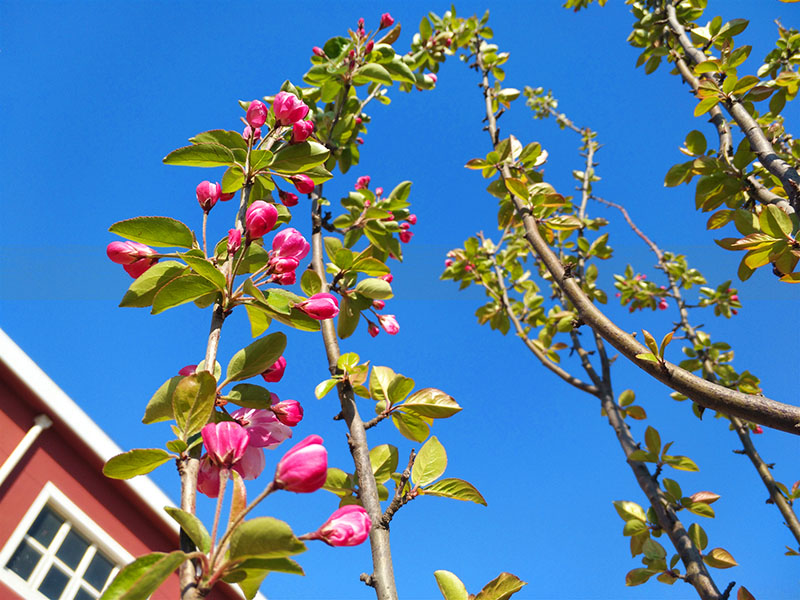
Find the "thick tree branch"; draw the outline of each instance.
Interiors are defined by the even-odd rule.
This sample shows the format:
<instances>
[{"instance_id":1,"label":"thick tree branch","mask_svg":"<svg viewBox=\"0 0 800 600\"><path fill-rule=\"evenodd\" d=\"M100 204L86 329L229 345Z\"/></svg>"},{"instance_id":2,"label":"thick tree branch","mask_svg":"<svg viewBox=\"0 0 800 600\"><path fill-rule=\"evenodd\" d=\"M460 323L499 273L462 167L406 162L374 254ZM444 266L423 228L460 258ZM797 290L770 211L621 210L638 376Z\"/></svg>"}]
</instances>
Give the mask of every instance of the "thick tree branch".
<instances>
[{"instance_id":1,"label":"thick tree branch","mask_svg":"<svg viewBox=\"0 0 800 600\"><path fill-rule=\"evenodd\" d=\"M725 108L749 140L751 149L756 155L763 166L781 181L792 206L796 210L800 210L800 173L777 155L772 145L764 134L761 128L741 103L735 99L724 101ZM683 27L678 20L673 2L666 1L666 7L667 21L671 32L694 65L698 64L707 60L706 55L692 44Z\"/></svg>"}]
</instances>

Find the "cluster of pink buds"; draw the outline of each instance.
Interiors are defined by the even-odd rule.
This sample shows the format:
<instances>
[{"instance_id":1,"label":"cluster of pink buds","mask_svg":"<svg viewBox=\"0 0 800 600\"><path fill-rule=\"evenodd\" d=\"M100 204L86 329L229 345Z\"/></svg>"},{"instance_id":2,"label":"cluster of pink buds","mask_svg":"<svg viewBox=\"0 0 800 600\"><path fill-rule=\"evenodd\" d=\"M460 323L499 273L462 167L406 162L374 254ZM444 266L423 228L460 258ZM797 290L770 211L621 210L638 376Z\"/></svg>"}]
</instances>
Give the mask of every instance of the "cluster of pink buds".
<instances>
[{"instance_id":1,"label":"cluster of pink buds","mask_svg":"<svg viewBox=\"0 0 800 600\"><path fill-rule=\"evenodd\" d=\"M401 231L399 235L400 242L409 243L414 233L410 231L411 226L417 224L417 216L414 214L410 214L405 221L401 222L400 225Z\"/></svg>"},{"instance_id":2,"label":"cluster of pink buds","mask_svg":"<svg viewBox=\"0 0 800 600\"><path fill-rule=\"evenodd\" d=\"M365 175L358 178L356 183L354 187L355 190L367 189L370 183L371 179L370 175Z\"/></svg>"},{"instance_id":3,"label":"cluster of pink buds","mask_svg":"<svg viewBox=\"0 0 800 600\"><path fill-rule=\"evenodd\" d=\"M275 236L272 245L273 250L269 254L269 269L273 274L272 281L284 285L290 285L296 282L296 270L300 262L309 252L310 246L300 232L293 228L286 228Z\"/></svg>"},{"instance_id":4,"label":"cluster of pink buds","mask_svg":"<svg viewBox=\"0 0 800 600\"><path fill-rule=\"evenodd\" d=\"M158 262L157 252L152 248L142 243L130 241L117 241L110 243L107 247L107 255L112 262L123 265L124 270L132 277L136 279L146 271L153 265Z\"/></svg>"}]
</instances>

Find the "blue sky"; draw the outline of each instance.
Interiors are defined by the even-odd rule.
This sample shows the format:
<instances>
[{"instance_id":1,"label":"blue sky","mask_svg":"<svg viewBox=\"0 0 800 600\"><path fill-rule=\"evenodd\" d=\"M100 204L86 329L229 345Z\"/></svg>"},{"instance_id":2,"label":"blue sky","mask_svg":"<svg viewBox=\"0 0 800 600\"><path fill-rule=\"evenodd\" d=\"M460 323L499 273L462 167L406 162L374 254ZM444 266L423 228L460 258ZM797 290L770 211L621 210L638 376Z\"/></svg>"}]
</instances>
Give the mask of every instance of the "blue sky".
<instances>
[{"instance_id":1,"label":"blue sky","mask_svg":"<svg viewBox=\"0 0 800 600\"><path fill-rule=\"evenodd\" d=\"M79 2L6 0L0 4L0 139L0 198L0 326L124 448L159 446L169 437L168 427L140 425L145 403L161 382L203 355L210 315L189 305L152 317L145 310L116 307L131 279L105 257L109 224L136 215L168 215L201 226L193 187L202 179L220 178L222 172L163 166L160 159L200 130L240 127L238 101L274 94L286 78L297 82L309 66L310 48L346 31L363 15L371 26L388 10L405 28L396 48L406 49L423 13L448 6L424 3L306 2L303 9L249 2ZM462 168L465 161L488 152L488 136L480 130L483 106L474 73L453 60L442 68L435 92L391 93L391 107L374 106L360 165L325 186L330 198L346 193L361 174L388 190L405 178L413 181L411 200L419 220L404 263L394 267L396 297L387 304L402 325L399 335L370 338L362 328L342 348L453 395L465 410L433 428L449 453L447 476L469 479L486 496L488 507L423 497L402 508L392 525L393 553L401 598L438 598L433 571L447 568L462 577L471 593L505 569L530 582L519 598L680 598L694 594L684 583L624 589L624 574L641 563L631 557L612 500L644 500L594 399L568 388L538 365L517 340L478 326L473 315L483 296L438 280L445 253L479 230L494 236L495 206L478 174ZM625 204L638 224L662 247L686 254L714 285L734 276L739 256L716 247L693 206L693 188L664 189L663 173L683 156L677 151L689 129L701 129L712 140L710 125L692 117L694 102L684 85L663 68L649 76L633 68L638 52L625 42L632 19L619 1L575 15L552 0L491 6L495 41L511 54L506 85L550 88L573 120L600 132L598 195ZM798 581L797 560L782 555L791 538L746 459L732 453L738 441L722 421L698 421L662 387L620 360L614 366L616 391L633 388L664 440L700 464L700 473L673 475L687 491L717 491L716 520L701 520L714 546L726 547L742 566L713 573L722 589L733 578L761 598L795 598ZM796 404L796 357L800 351L800 291L759 272L739 288L744 307L732 322L698 315L712 336L735 346L737 368L757 373L768 396ZM307 413L295 436L318 433L326 439L332 467L352 468L333 395L317 402L312 388L327 375L321 340L315 334L290 334L287 376L271 390L302 402ZM370 568L368 547L333 549L314 544L300 559L308 576L269 575L263 590L271 598L370 598L357 576ZM561 192L572 193L571 169L581 168L576 137L548 122L533 121L520 101L501 119L501 133L540 143L551 153L545 175ZM747 17L752 23L740 39L755 48L745 67L754 71L774 42L776 16L786 25L800 26L800 7L769 0L712 0L706 16ZM298 533L315 529L337 505L332 494L271 496L259 513L286 519ZM789 484L800 477L796 438L768 430L755 441L779 480ZM603 282L629 263L644 271L655 261L622 224L609 227L615 256L603 270ZM629 330L666 331L676 317L668 311L644 315L609 306L608 313ZM241 314L226 323L220 355L225 360L250 340ZM397 444L402 459L414 445L387 424L370 432L370 442ZM178 478L164 466L153 477L174 498ZM229 215L212 211L210 226L220 237L229 226ZM307 204L301 201L292 225L307 232ZM458 5L459 14L483 13L487 5L469 1ZM798 130L797 108L788 108L788 129ZM617 219L600 206L592 214ZM283 449L267 459L270 470Z\"/></svg>"}]
</instances>

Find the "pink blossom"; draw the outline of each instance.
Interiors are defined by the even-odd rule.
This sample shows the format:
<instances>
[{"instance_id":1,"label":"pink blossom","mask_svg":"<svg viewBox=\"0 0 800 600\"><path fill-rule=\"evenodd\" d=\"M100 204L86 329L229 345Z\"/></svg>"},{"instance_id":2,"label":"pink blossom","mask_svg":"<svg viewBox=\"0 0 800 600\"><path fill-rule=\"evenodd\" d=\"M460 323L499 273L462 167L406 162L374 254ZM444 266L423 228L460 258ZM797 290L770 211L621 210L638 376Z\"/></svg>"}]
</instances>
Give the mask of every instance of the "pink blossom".
<instances>
[{"instance_id":1,"label":"pink blossom","mask_svg":"<svg viewBox=\"0 0 800 600\"><path fill-rule=\"evenodd\" d=\"M299 193L304 194L310 194L313 192L315 185L312 179L309 176L302 174L290 176L290 179L296 188Z\"/></svg>"},{"instance_id":2,"label":"pink blossom","mask_svg":"<svg viewBox=\"0 0 800 600\"><path fill-rule=\"evenodd\" d=\"M381 197L383 194L384 190L382 187L378 187L375 189L375 193L376 197Z\"/></svg>"},{"instance_id":3,"label":"pink blossom","mask_svg":"<svg viewBox=\"0 0 800 600\"><path fill-rule=\"evenodd\" d=\"M338 301L336 297L329 293L320 293L312 296L306 301L296 304L295 307L301 310L313 319L320 320L330 319L336 316L339 312Z\"/></svg>"},{"instance_id":4,"label":"pink blossom","mask_svg":"<svg viewBox=\"0 0 800 600\"><path fill-rule=\"evenodd\" d=\"M375 337L379 334L380 330L380 329L377 324L373 323L375 322L368 321L368 332L370 336L374 338Z\"/></svg>"},{"instance_id":5,"label":"pink blossom","mask_svg":"<svg viewBox=\"0 0 800 600\"><path fill-rule=\"evenodd\" d=\"M374 42L375 41L371 40L366 44L365 49L365 55L367 55L372 52L372 51L374 47Z\"/></svg>"},{"instance_id":6,"label":"pink blossom","mask_svg":"<svg viewBox=\"0 0 800 600\"><path fill-rule=\"evenodd\" d=\"M270 279L270 281L279 285L292 285L296 283L296 275L295 271L290 271L283 273L277 273L273 275Z\"/></svg>"},{"instance_id":7,"label":"pink blossom","mask_svg":"<svg viewBox=\"0 0 800 600\"><path fill-rule=\"evenodd\" d=\"M371 526L371 520L366 510L359 505L351 504L342 507L335 511L323 525L312 535L312 539L318 539L332 546L341 547L359 545L367 539Z\"/></svg>"},{"instance_id":8,"label":"pink blossom","mask_svg":"<svg viewBox=\"0 0 800 600\"><path fill-rule=\"evenodd\" d=\"M249 445L260 448L273 448L292 436L292 430L280 422L272 411L268 409L241 408L231 413L231 417L237 420L245 430L249 438Z\"/></svg>"},{"instance_id":9,"label":"pink blossom","mask_svg":"<svg viewBox=\"0 0 800 600\"><path fill-rule=\"evenodd\" d=\"M203 442L208 452L209 460L216 465L222 467L229 467L240 460L249 442L249 435L239 423L231 421L224 421L219 423L210 423L204 426L201 431Z\"/></svg>"},{"instance_id":10,"label":"pink blossom","mask_svg":"<svg viewBox=\"0 0 800 600\"><path fill-rule=\"evenodd\" d=\"M410 242L410 241L414 234L410 231L401 231L399 234L399 238L401 242L406 243Z\"/></svg>"},{"instance_id":11,"label":"pink blossom","mask_svg":"<svg viewBox=\"0 0 800 600\"><path fill-rule=\"evenodd\" d=\"M178 375L185 376L187 376L195 374L198 365L188 365L178 370Z\"/></svg>"},{"instance_id":12,"label":"pink blossom","mask_svg":"<svg viewBox=\"0 0 800 600\"><path fill-rule=\"evenodd\" d=\"M207 181L202 181L196 188L196 196L199 203L205 212L210 211L219 199L221 192L221 187L219 183L214 183Z\"/></svg>"},{"instance_id":13,"label":"pink blossom","mask_svg":"<svg viewBox=\"0 0 800 600\"><path fill-rule=\"evenodd\" d=\"M394 24L394 20L390 13L383 13L380 18L380 25L379 29L384 29L390 27Z\"/></svg>"},{"instance_id":14,"label":"pink blossom","mask_svg":"<svg viewBox=\"0 0 800 600\"><path fill-rule=\"evenodd\" d=\"M399 324L396 319L395 315L378 315L378 319L381 326L387 334L394 335L398 333L399 329Z\"/></svg>"},{"instance_id":15,"label":"pink blossom","mask_svg":"<svg viewBox=\"0 0 800 600\"><path fill-rule=\"evenodd\" d=\"M285 91L280 91L275 97L273 103L273 108L277 121L282 125L287 126L304 119L309 111L309 107L293 94Z\"/></svg>"},{"instance_id":16,"label":"pink blossom","mask_svg":"<svg viewBox=\"0 0 800 600\"><path fill-rule=\"evenodd\" d=\"M753 429L753 433L756 434L762 434L763 432L763 428L759 425L755 425L757 426Z\"/></svg>"},{"instance_id":17,"label":"pink blossom","mask_svg":"<svg viewBox=\"0 0 800 600\"><path fill-rule=\"evenodd\" d=\"M357 125L361 125L363 121L364 120L360 117L356 117L355 120L355 122Z\"/></svg>"},{"instance_id":18,"label":"pink blossom","mask_svg":"<svg viewBox=\"0 0 800 600\"><path fill-rule=\"evenodd\" d=\"M260 139L261 135L261 129L260 127L253 129L248 124L243 131L242 136L246 141L252 136L254 141Z\"/></svg>"},{"instance_id":19,"label":"pink blossom","mask_svg":"<svg viewBox=\"0 0 800 600\"><path fill-rule=\"evenodd\" d=\"M390 273L379 277L388 283L392 283L393 279L393 275Z\"/></svg>"},{"instance_id":20,"label":"pink blossom","mask_svg":"<svg viewBox=\"0 0 800 600\"><path fill-rule=\"evenodd\" d=\"M271 231L277 220L278 214L274 206L264 201L259 200L252 203L247 210L245 219L248 236L252 239L256 239Z\"/></svg>"},{"instance_id":21,"label":"pink blossom","mask_svg":"<svg viewBox=\"0 0 800 600\"><path fill-rule=\"evenodd\" d=\"M306 141L315 128L313 122L309 120L296 121L292 126L293 131L292 136L292 142L297 143Z\"/></svg>"},{"instance_id":22,"label":"pink blossom","mask_svg":"<svg viewBox=\"0 0 800 600\"><path fill-rule=\"evenodd\" d=\"M286 360L282 355L276 362L263 372L261 374L265 382L274 383L279 382L282 378L285 372L286 366Z\"/></svg>"},{"instance_id":23,"label":"pink blossom","mask_svg":"<svg viewBox=\"0 0 800 600\"><path fill-rule=\"evenodd\" d=\"M296 194L282 190L279 190L279 198L281 203L286 207L290 207L294 206L298 204L298 197Z\"/></svg>"},{"instance_id":24,"label":"pink blossom","mask_svg":"<svg viewBox=\"0 0 800 600\"><path fill-rule=\"evenodd\" d=\"M371 306L377 310L382 310L385 306L385 301L377 299L374 299Z\"/></svg>"},{"instance_id":25,"label":"pink blossom","mask_svg":"<svg viewBox=\"0 0 800 600\"><path fill-rule=\"evenodd\" d=\"M246 119L251 128L260 128L266 122L267 114L267 109L264 103L258 100L252 100L248 107L246 114Z\"/></svg>"},{"instance_id":26,"label":"pink blossom","mask_svg":"<svg viewBox=\"0 0 800 600\"><path fill-rule=\"evenodd\" d=\"M294 400L286 400L284 401L272 404L271 409L280 422L288 426L292 427L296 425L302 420L304 412L300 403Z\"/></svg>"},{"instance_id":27,"label":"pink blossom","mask_svg":"<svg viewBox=\"0 0 800 600\"><path fill-rule=\"evenodd\" d=\"M219 476L219 467L213 464L207 454L200 460L197 483L197 487L198 491L211 498L217 498L219 494L220 481Z\"/></svg>"},{"instance_id":28,"label":"pink blossom","mask_svg":"<svg viewBox=\"0 0 800 600\"><path fill-rule=\"evenodd\" d=\"M436 84L438 80L438 76L437 75L433 73L429 73L428 75L427 73L427 77L432 80L434 84Z\"/></svg>"},{"instance_id":29,"label":"pink blossom","mask_svg":"<svg viewBox=\"0 0 800 600\"><path fill-rule=\"evenodd\" d=\"M155 255L156 251L148 246L139 242L127 241L116 241L108 244L107 249L107 254L110 260L115 263L125 265L129 265L141 259L148 259Z\"/></svg>"},{"instance_id":30,"label":"pink blossom","mask_svg":"<svg viewBox=\"0 0 800 600\"><path fill-rule=\"evenodd\" d=\"M658 309L663 310L667 309L668 308L668 304L666 300L664 299L663 299L659 302L658 307Z\"/></svg>"},{"instance_id":31,"label":"pink blossom","mask_svg":"<svg viewBox=\"0 0 800 600\"><path fill-rule=\"evenodd\" d=\"M739 301L739 296L736 294L734 294L730 296L730 300L731 302L735 302Z\"/></svg>"},{"instance_id":32,"label":"pink blossom","mask_svg":"<svg viewBox=\"0 0 800 600\"><path fill-rule=\"evenodd\" d=\"M445 267L449 267L453 264L453 260L448 258L444 261Z\"/></svg>"},{"instance_id":33,"label":"pink blossom","mask_svg":"<svg viewBox=\"0 0 800 600\"><path fill-rule=\"evenodd\" d=\"M402 222L404 223L400 223L399 226L401 230L406 231L410 229L411 225L411 224L407 222Z\"/></svg>"},{"instance_id":34,"label":"pink blossom","mask_svg":"<svg viewBox=\"0 0 800 600\"><path fill-rule=\"evenodd\" d=\"M241 246L241 239L242 235L240 230L233 228L228 231L227 246L227 253L231 255L236 253Z\"/></svg>"},{"instance_id":35,"label":"pink blossom","mask_svg":"<svg viewBox=\"0 0 800 600\"><path fill-rule=\"evenodd\" d=\"M362 145L366 142L365 141L362 137L357 137L356 140L357 144Z\"/></svg>"},{"instance_id":36,"label":"pink blossom","mask_svg":"<svg viewBox=\"0 0 800 600\"><path fill-rule=\"evenodd\" d=\"M278 464L275 475L274 482L277 488L300 493L308 493L316 491L324 485L327 475L327 452L322 443L322 438L316 435L310 435L287 452Z\"/></svg>"},{"instance_id":37,"label":"pink blossom","mask_svg":"<svg viewBox=\"0 0 800 600\"><path fill-rule=\"evenodd\" d=\"M243 479L250 480L256 479L263 471L266 463L263 449L250 444L246 449L241 459L232 466L233 470L235 470L241 475Z\"/></svg>"},{"instance_id":38,"label":"pink blossom","mask_svg":"<svg viewBox=\"0 0 800 600\"><path fill-rule=\"evenodd\" d=\"M298 230L291 228L285 228L273 238L272 248L275 255L284 258L294 258L299 261L307 255L310 249L310 245Z\"/></svg>"},{"instance_id":39,"label":"pink blossom","mask_svg":"<svg viewBox=\"0 0 800 600\"><path fill-rule=\"evenodd\" d=\"M410 214L407 218L406 220L412 225L416 225L417 221L417 216L414 214Z\"/></svg>"},{"instance_id":40,"label":"pink blossom","mask_svg":"<svg viewBox=\"0 0 800 600\"><path fill-rule=\"evenodd\" d=\"M324 57L325 53L322 48L316 46L312 48L312 53L318 56Z\"/></svg>"},{"instance_id":41,"label":"pink blossom","mask_svg":"<svg viewBox=\"0 0 800 600\"><path fill-rule=\"evenodd\" d=\"M355 187L356 190L365 189L369 186L371 179L369 175L358 177Z\"/></svg>"}]
</instances>

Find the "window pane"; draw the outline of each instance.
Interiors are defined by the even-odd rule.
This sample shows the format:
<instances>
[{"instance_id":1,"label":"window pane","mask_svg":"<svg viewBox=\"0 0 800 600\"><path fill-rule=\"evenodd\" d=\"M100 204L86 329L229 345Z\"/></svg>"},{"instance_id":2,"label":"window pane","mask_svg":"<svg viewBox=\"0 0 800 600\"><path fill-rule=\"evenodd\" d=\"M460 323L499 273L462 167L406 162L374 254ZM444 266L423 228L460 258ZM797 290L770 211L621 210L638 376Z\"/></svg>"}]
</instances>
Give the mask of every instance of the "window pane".
<instances>
[{"instance_id":1,"label":"window pane","mask_svg":"<svg viewBox=\"0 0 800 600\"><path fill-rule=\"evenodd\" d=\"M45 507L38 516L27 533L46 547L49 546L58 530L63 522L63 519L54 513L49 507Z\"/></svg>"},{"instance_id":2,"label":"window pane","mask_svg":"<svg viewBox=\"0 0 800 600\"><path fill-rule=\"evenodd\" d=\"M69 576L67 575L56 566L52 566L39 587L39 592L49 599L55 600L59 598L69 580Z\"/></svg>"},{"instance_id":3,"label":"window pane","mask_svg":"<svg viewBox=\"0 0 800 600\"><path fill-rule=\"evenodd\" d=\"M73 600L94 600L98 597L81 588L75 596Z\"/></svg>"},{"instance_id":4,"label":"window pane","mask_svg":"<svg viewBox=\"0 0 800 600\"><path fill-rule=\"evenodd\" d=\"M60 547L56 555L60 559L71 568L75 569L83 557L89 545L85 539L73 530L70 530Z\"/></svg>"},{"instance_id":5,"label":"window pane","mask_svg":"<svg viewBox=\"0 0 800 600\"><path fill-rule=\"evenodd\" d=\"M24 579L28 580L40 557L39 552L32 547L28 542L23 541L11 557L7 564L7 568L14 572Z\"/></svg>"},{"instance_id":6,"label":"window pane","mask_svg":"<svg viewBox=\"0 0 800 600\"><path fill-rule=\"evenodd\" d=\"M98 551L93 558L83 577L82 578L98 590L102 590L114 566L115 565Z\"/></svg>"}]
</instances>

